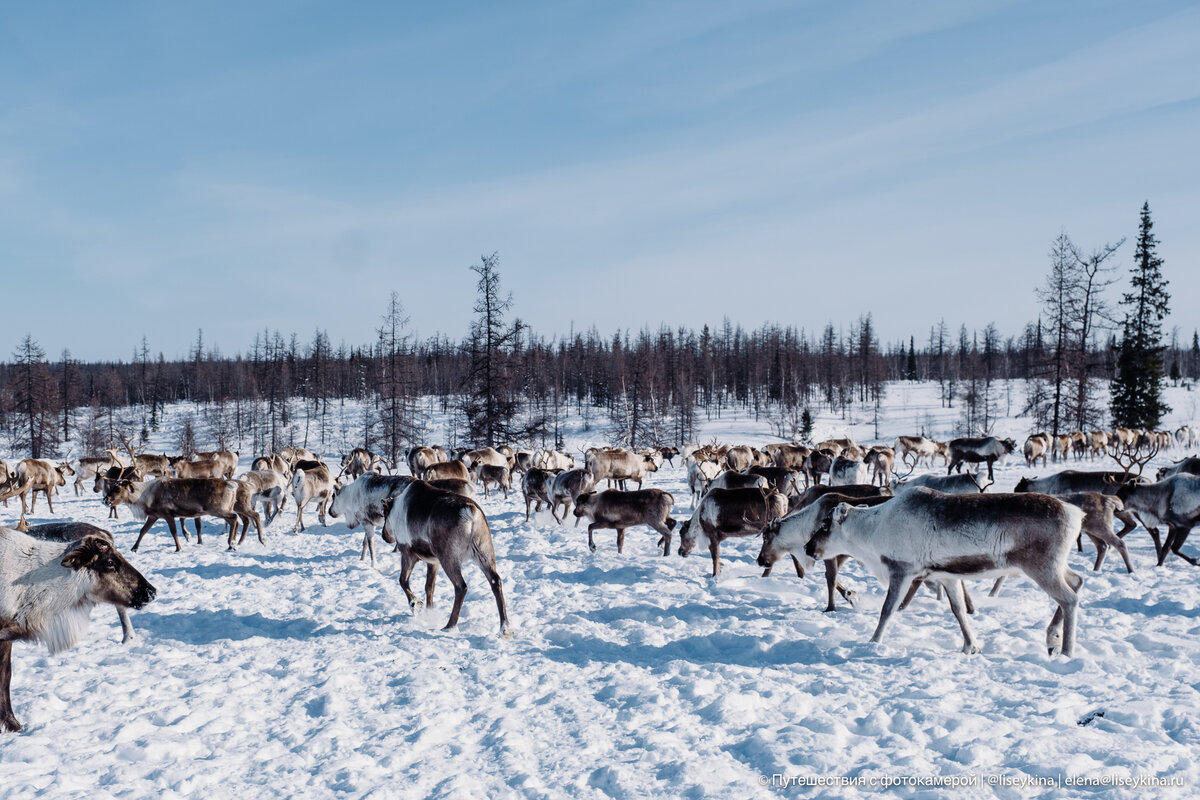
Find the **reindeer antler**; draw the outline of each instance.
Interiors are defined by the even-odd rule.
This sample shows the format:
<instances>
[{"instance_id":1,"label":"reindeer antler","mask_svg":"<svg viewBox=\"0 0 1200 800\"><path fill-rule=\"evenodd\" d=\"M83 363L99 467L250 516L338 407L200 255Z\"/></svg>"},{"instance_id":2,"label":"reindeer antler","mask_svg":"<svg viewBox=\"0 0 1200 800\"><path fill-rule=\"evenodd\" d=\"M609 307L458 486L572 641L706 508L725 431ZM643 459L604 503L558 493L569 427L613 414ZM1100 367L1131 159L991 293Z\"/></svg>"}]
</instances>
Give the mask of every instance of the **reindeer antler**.
<instances>
[{"instance_id":1,"label":"reindeer antler","mask_svg":"<svg viewBox=\"0 0 1200 800\"><path fill-rule=\"evenodd\" d=\"M1137 477L1141 476L1146 464L1157 455L1160 449L1159 443L1155 442L1144 455L1139 455L1141 448L1136 441L1132 446L1127 444L1122 446L1117 452L1108 454L1123 468L1121 484L1128 482L1131 470L1136 464L1137 468Z\"/></svg>"},{"instance_id":2,"label":"reindeer antler","mask_svg":"<svg viewBox=\"0 0 1200 800\"><path fill-rule=\"evenodd\" d=\"M130 457L130 466L136 469L137 461L137 455L127 436L118 433L118 437L128 453Z\"/></svg>"}]
</instances>

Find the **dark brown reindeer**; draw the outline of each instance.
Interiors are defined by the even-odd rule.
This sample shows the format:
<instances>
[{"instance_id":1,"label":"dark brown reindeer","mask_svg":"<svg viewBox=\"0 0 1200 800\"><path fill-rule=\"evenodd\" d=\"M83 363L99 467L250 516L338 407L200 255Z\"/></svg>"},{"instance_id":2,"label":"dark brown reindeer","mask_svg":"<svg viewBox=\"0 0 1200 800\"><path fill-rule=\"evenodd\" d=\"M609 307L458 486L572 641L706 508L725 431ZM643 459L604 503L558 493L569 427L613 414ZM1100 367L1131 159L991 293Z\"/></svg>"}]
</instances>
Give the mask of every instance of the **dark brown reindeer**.
<instances>
[{"instance_id":1,"label":"dark brown reindeer","mask_svg":"<svg viewBox=\"0 0 1200 800\"><path fill-rule=\"evenodd\" d=\"M457 626L467 587L463 574L463 564L475 563L485 575L495 599L500 619L500 636L507 638L510 633L501 580L496 568L494 549L486 516L473 500L438 488L419 480L411 483L391 501L386 517L385 536L393 538L402 554L401 585L412 609L418 604L407 582L413 567L419 560L427 563L426 599L431 605L437 566L441 568L454 587L455 597L450 617L444 630L451 630Z\"/></svg>"},{"instance_id":2,"label":"dark brown reindeer","mask_svg":"<svg viewBox=\"0 0 1200 800\"><path fill-rule=\"evenodd\" d=\"M181 518L197 518L198 535L200 526L199 516L214 516L223 520L232 531L236 531L239 517L237 513L239 482L221 479L203 478L167 479L153 479L140 487L130 481L120 481L110 489L105 499L109 505L125 503L130 505L135 516L145 521L131 550L136 552L145 534L156 520L165 520L173 538L177 553L181 548L175 522Z\"/></svg>"},{"instance_id":3,"label":"dark brown reindeer","mask_svg":"<svg viewBox=\"0 0 1200 800\"><path fill-rule=\"evenodd\" d=\"M625 529L639 525L647 525L660 534L658 545L664 557L670 553L671 533L678 523L668 515L675 504L673 496L658 488L632 491L608 490L601 492L584 492L576 498L574 511L577 526L580 518L587 517L590 522L588 529L588 546L593 553L596 549L593 536L595 530L609 528L616 530L618 554L623 551Z\"/></svg>"}]
</instances>

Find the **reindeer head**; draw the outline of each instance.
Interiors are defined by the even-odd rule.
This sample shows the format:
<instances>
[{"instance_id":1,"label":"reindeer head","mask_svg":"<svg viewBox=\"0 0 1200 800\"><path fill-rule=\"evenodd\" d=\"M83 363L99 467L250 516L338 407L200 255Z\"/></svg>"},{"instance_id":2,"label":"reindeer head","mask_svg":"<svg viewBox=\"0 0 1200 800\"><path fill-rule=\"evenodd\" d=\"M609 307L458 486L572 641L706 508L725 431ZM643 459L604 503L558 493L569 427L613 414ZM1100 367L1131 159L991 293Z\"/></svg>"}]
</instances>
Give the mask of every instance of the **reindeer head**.
<instances>
[{"instance_id":1,"label":"reindeer head","mask_svg":"<svg viewBox=\"0 0 1200 800\"><path fill-rule=\"evenodd\" d=\"M91 535L80 540L71 547L60 562L62 566L77 571L86 570L93 575L93 586L87 591L87 598L94 603L103 602L125 607L140 608L154 599L157 591L103 536Z\"/></svg>"}]
</instances>

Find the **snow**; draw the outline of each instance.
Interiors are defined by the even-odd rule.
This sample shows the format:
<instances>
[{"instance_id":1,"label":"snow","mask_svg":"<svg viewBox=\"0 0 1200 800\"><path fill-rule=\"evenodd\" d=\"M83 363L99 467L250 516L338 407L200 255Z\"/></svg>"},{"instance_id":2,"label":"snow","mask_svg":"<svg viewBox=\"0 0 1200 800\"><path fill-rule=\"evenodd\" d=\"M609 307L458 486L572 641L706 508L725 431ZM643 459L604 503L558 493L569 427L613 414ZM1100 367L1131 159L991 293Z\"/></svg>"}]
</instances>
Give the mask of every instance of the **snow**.
<instances>
[{"instance_id":1,"label":"snow","mask_svg":"<svg viewBox=\"0 0 1200 800\"><path fill-rule=\"evenodd\" d=\"M502 641L494 604L481 574L472 567L460 629L442 633L453 592L442 575L433 608L410 612L397 582L399 558L384 551L377 571L358 559L361 534L337 522L292 536L293 505L268 528L265 548L249 537L238 552L227 552L214 520L206 523L206 539L175 554L164 526L156 523L137 554L128 552L139 525L127 516L112 524L94 494L74 498L67 486L53 517L86 520L113 530L120 548L158 589L158 600L132 615L138 639L122 646L115 612L100 606L79 645L55 657L28 643L14 645L13 700L24 732L0 737L0 782L5 796L663 797L868 796L878 789L779 788L769 776L1002 776L1005 780L1150 776L1183 779L1185 788L1155 789L1157 796L1185 796L1200 785L1200 572L1176 557L1156 569L1150 539L1141 528L1127 537L1137 572L1128 576L1116 557L1093 574L1090 547L1074 561L1084 578L1076 658L1048 657L1042 642L1052 602L1027 580L1010 580L996 599L972 584L982 655L962 656L958 629L945 604L926 592L894 618L882 645L867 644L884 594L853 562L843 572L859 603L825 615L821 571L802 580L782 565L767 579L754 564L758 541L725 542L722 575L714 581L707 557L655 556L653 531L632 528L621 556L612 531L597 532L598 552L588 553L585 529L556 524L546 511L526 523L519 494L484 498L515 636ZM949 435L960 409L940 409L935 386L889 386L881 432ZM699 438L757 445L773 439L768 422L740 416L705 421ZM1032 788L987 785L967 791L986 797L1133 795L1145 790L1063 786ZM819 416L817 434L874 438L869 410L847 419ZM691 513L684 470L677 464L647 482L675 493L677 519ZM1020 476L1047 472L1013 459L997 469L998 488L1009 489ZM996 431L1023 440L1030 422L1009 415ZM900 796L957 796L964 790L899 787ZM602 431L574 429L568 446L605 439ZM1178 389L1169 399L1182 422L1193 396ZM30 523L51 520L41 503Z\"/></svg>"}]
</instances>

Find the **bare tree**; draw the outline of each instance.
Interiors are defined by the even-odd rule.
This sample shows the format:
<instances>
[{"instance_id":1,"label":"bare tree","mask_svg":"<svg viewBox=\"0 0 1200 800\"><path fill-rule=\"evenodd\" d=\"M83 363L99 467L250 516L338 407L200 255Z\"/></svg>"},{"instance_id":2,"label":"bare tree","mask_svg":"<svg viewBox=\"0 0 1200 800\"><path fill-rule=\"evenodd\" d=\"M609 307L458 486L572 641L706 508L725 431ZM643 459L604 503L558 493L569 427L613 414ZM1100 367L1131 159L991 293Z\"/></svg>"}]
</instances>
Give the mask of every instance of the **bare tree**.
<instances>
[{"instance_id":1,"label":"bare tree","mask_svg":"<svg viewBox=\"0 0 1200 800\"><path fill-rule=\"evenodd\" d=\"M1048 335L1043 371L1049 383L1048 413L1043 414L1055 436L1068 426L1081 430L1099 424L1102 411L1091 398L1097 395L1092 384L1092 376L1100 362L1090 344L1099 326L1111 321L1102 291L1113 282L1105 276L1110 270L1103 265L1123 243L1123 239L1084 255L1063 231L1055 240L1050 251L1051 267L1044 284L1037 292L1045 311Z\"/></svg>"},{"instance_id":2,"label":"bare tree","mask_svg":"<svg viewBox=\"0 0 1200 800\"><path fill-rule=\"evenodd\" d=\"M397 464L406 447L418 443L422 430L419 418L409 339L405 331L408 321L397 292L392 291L380 326L377 330L380 373L377 383L382 437L381 445L387 459L392 464Z\"/></svg>"},{"instance_id":3,"label":"bare tree","mask_svg":"<svg viewBox=\"0 0 1200 800\"><path fill-rule=\"evenodd\" d=\"M468 434L474 444L493 446L512 440L514 420L518 407L509 390L511 375L505 356L520 336L521 326L519 320L511 327L507 326L504 317L512 304L511 294L505 296L501 294L497 252L482 257L480 264L469 267L480 276L476 285L478 296L473 309L478 316L472 325L468 344L471 357L471 368L467 379L468 393L464 411L467 418Z\"/></svg>"},{"instance_id":4,"label":"bare tree","mask_svg":"<svg viewBox=\"0 0 1200 800\"><path fill-rule=\"evenodd\" d=\"M1076 299L1072 309L1072 320L1075 330L1074 353L1078 361L1076 392L1073 410L1074 424L1078 431L1101 425L1105 409L1091 399L1100 395L1095 389L1093 375L1102 360L1090 346L1098 327L1114 324L1109 306L1104 297L1104 290L1116 281L1105 276L1114 269L1103 265L1125 242L1124 237L1114 244L1106 244L1085 256L1072 246L1077 278Z\"/></svg>"}]
</instances>

